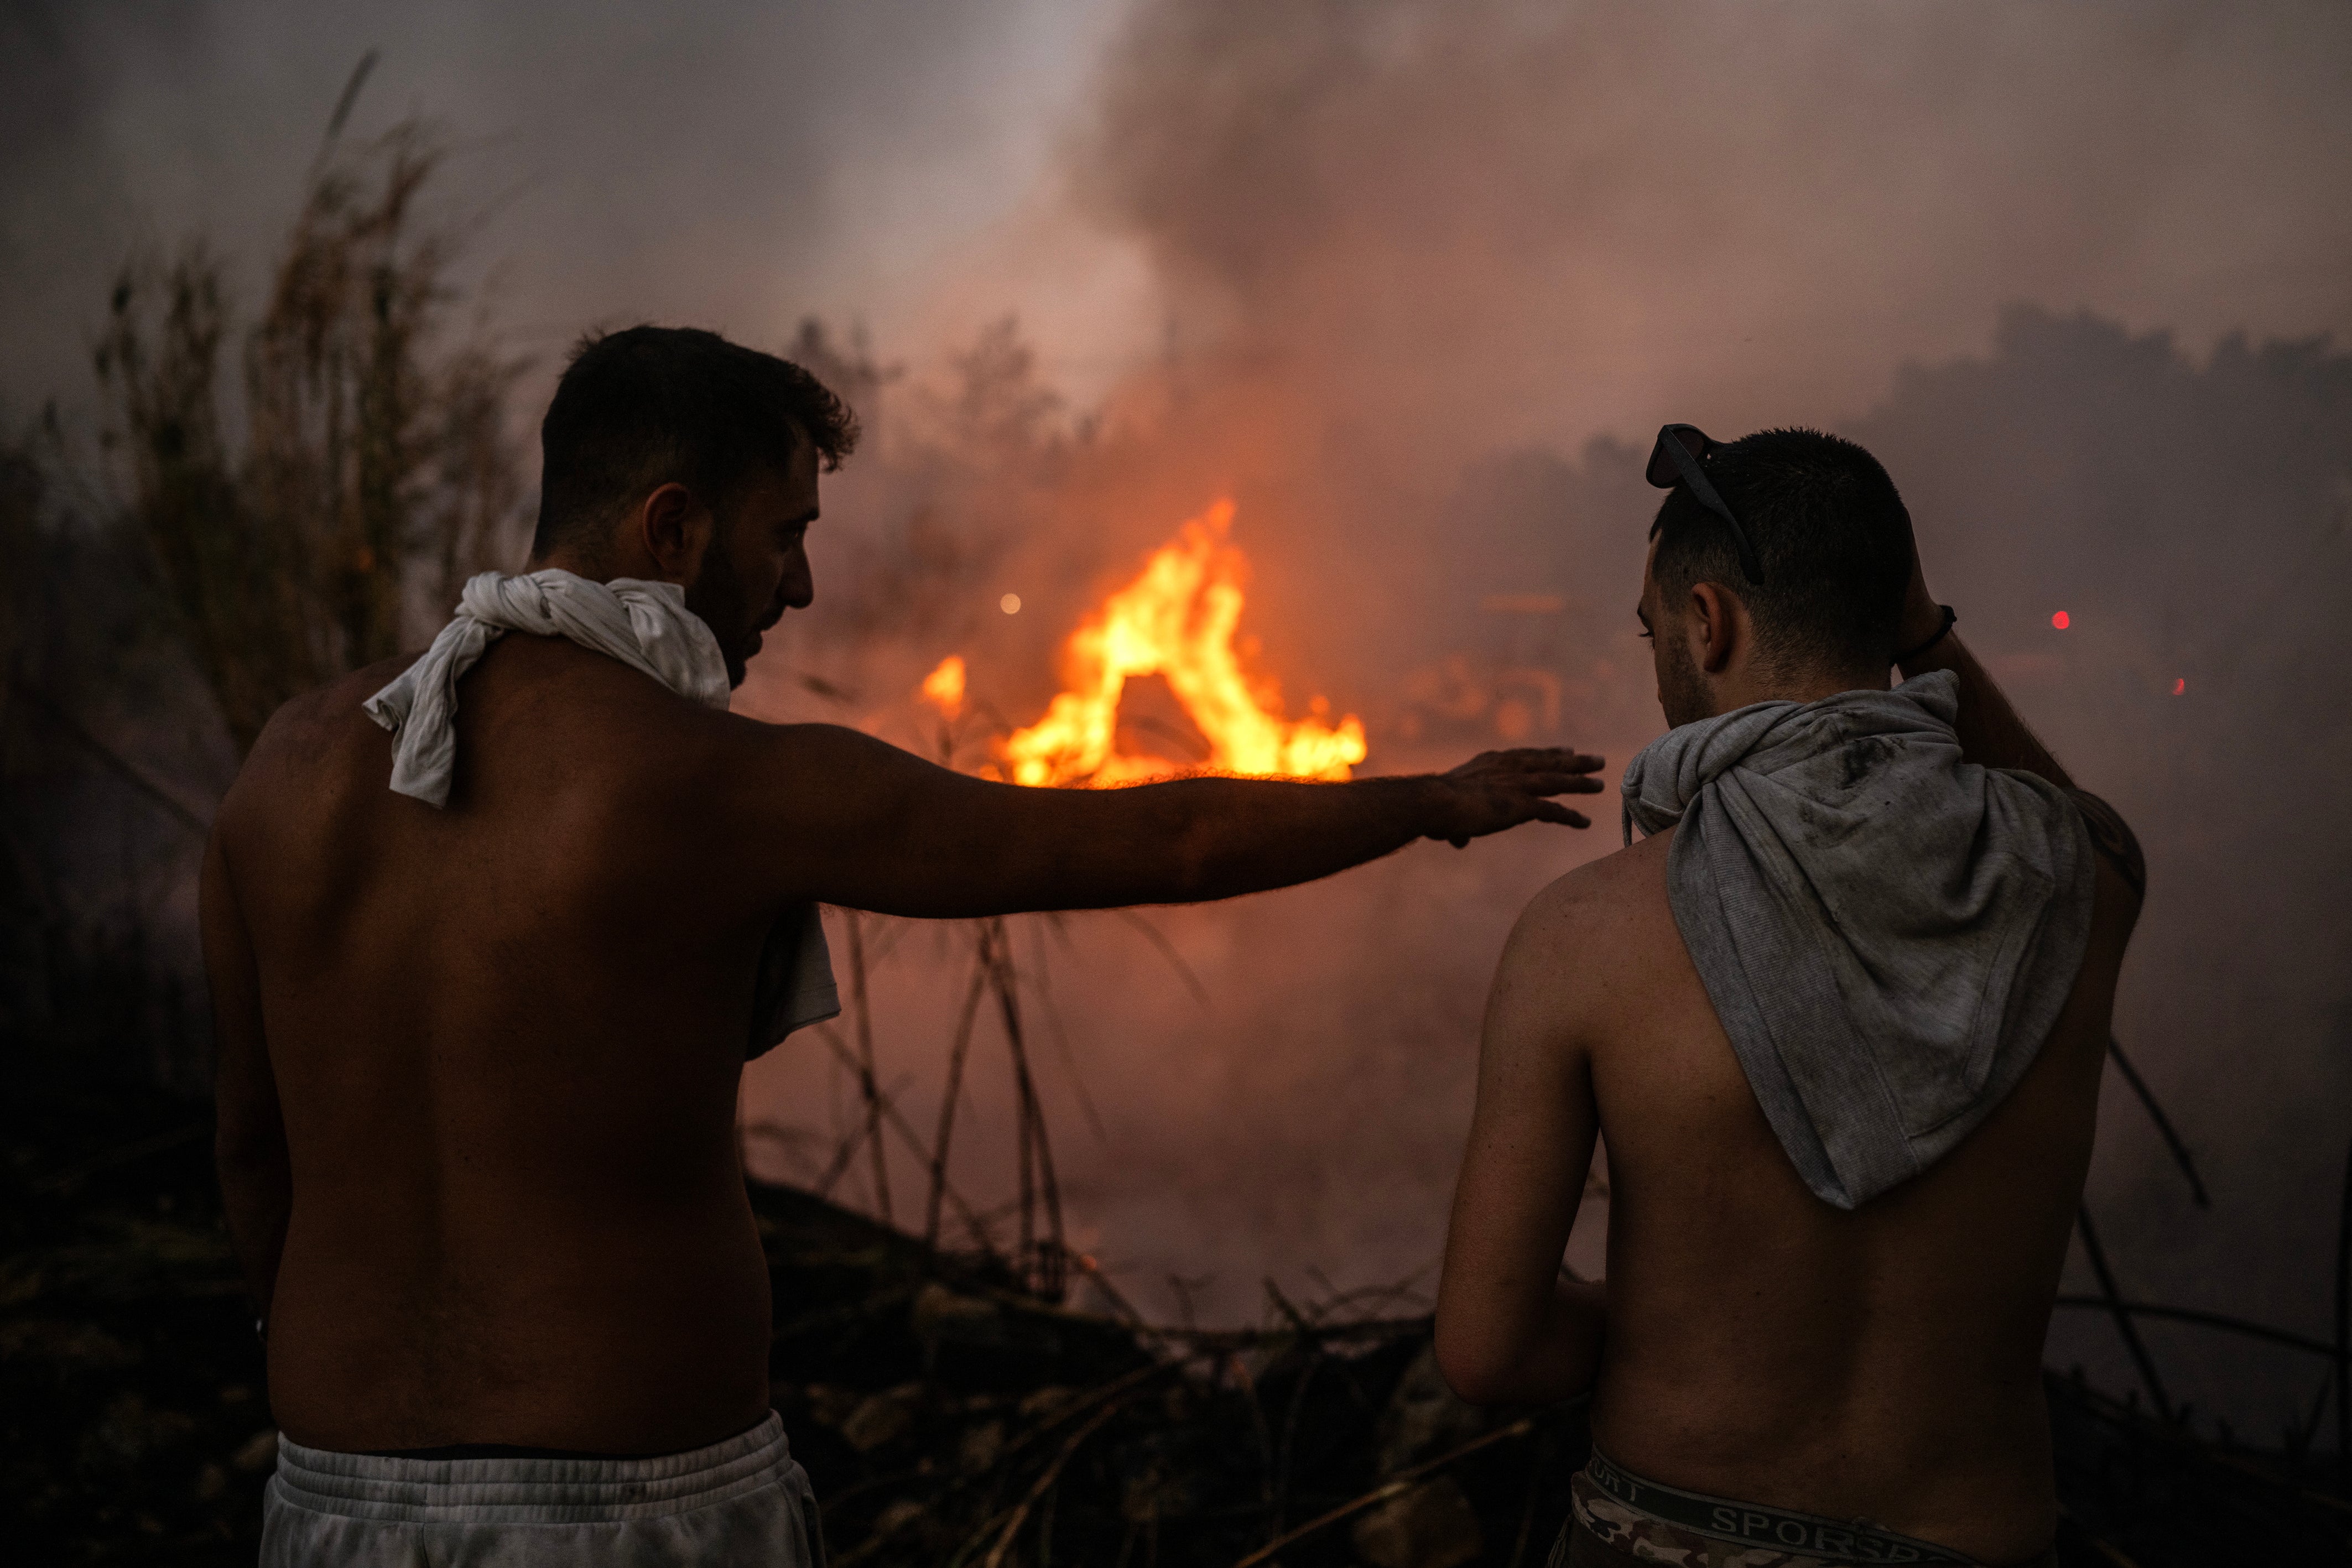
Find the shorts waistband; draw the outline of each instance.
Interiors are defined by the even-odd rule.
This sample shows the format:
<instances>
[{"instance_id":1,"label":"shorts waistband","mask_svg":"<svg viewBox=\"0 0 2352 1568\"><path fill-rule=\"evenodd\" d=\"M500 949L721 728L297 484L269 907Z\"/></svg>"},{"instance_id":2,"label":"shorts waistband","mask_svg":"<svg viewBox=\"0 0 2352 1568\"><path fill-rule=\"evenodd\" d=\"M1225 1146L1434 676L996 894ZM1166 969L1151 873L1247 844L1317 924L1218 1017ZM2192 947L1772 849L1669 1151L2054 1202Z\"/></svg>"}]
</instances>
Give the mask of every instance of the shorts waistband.
<instances>
[{"instance_id":1,"label":"shorts waistband","mask_svg":"<svg viewBox=\"0 0 2352 1568\"><path fill-rule=\"evenodd\" d=\"M450 1459L402 1458L312 1448L281 1438L275 1486L288 1503L315 1512L387 1521L499 1523L595 1523L667 1515L705 1508L770 1484L793 1464L781 1417L772 1412L761 1425L716 1445L676 1454L635 1459L497 1458Z\"/></svg>"},{"instance_id":2,"label":"shorts waistband","mask_svg":"<svg viewBox=\"0 0 2352 1568\"><path fill-rule=\"evenodd\" d=\"M1657 1546L1670 1542L1651 1540L1661 1531L1770 1553L1771 1563L1795 1564L1916 1564L1922 1568L1984 1568L1979 1561L1937 1544L1881 1529L1864 1521L1845 1521L1694 1492L1652 1481L1622 1469L1595 1448L1585 1469L1570 1484L1575 1521L1606 1542L1630 1544L1634 1538Z\"/></svg>"}]
</instances>

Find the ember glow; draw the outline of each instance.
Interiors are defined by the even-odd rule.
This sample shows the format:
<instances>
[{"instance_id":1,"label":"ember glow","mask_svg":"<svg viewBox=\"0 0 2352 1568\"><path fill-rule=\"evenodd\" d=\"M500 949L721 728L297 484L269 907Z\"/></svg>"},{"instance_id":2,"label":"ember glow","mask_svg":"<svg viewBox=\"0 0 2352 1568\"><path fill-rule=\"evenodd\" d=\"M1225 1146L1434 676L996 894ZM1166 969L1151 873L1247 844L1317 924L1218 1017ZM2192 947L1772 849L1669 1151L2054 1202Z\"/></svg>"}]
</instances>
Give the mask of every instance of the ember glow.
<instances>
[{"instance_id":1,"label":"ember glow","mask_svg":"<svg viewBox=\"0 0 2352 1568\"><path fill-rule=\"evenodd\" d=\"M1207 769L1234 774L1345 780L1368 753L1362 724L1352 714L1329 726L1326 699L1315 697L1307 718L1286 720L1276 684L1244 673L1234 640L1244 606L1247 562L1228 538L1235 507L1222 498L1151 556L1135 580L1110 596L1071 636L1064 651L1063 689L1040 720L1003 739L997 751L1003 776L1022 785L1123 784L1188 770L1185 766L1156 756L1125 754L1118 749L1118 705L1127 680L1160 675L1208 745Z\"/></svg>"}]
</instances>

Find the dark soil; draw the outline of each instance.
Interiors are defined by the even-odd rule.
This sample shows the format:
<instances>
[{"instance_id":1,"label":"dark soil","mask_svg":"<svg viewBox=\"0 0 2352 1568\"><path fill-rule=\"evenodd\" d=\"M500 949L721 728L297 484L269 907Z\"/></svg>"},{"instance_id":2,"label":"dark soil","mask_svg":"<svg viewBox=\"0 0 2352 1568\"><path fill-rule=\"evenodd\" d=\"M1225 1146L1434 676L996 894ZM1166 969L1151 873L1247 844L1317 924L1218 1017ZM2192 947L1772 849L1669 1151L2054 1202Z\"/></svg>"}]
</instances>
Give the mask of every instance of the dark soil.
<instances>
[{"instance_id":1,"label":"dark soil","mask_svg":"<svg viewBox=\"0 0 2352 1568\"><path fill-rule=\"evenodd\" d=\"M1224 1336L1152 1331L1055 1308L1019 1291L1000 1265L950 1257L798 1190L752 1188L776 1288L775 1403L816 1489L833 1562L845 1565L1030 1563L1232 1568L1281 1536L1283 1568L1450 1568L1542 1563L1567 1511L1566 1480L1586 1451L1580 1408L1484 1413L1455 1402L1433 1374L1425 1320L1339 1322L1284 1307L1270 1331ZM274 1448L260 1350L220 1221L204 1107L144 1092L16 1085L0 1124L0 1507L11 1562L251 1564ZM2312 1465L2200 1441L2066 1379L2051 1380L2065 1562L2091 1566L2347 1562L2352 1514L2340 1485Z\"/></svg>"}]
</instances>

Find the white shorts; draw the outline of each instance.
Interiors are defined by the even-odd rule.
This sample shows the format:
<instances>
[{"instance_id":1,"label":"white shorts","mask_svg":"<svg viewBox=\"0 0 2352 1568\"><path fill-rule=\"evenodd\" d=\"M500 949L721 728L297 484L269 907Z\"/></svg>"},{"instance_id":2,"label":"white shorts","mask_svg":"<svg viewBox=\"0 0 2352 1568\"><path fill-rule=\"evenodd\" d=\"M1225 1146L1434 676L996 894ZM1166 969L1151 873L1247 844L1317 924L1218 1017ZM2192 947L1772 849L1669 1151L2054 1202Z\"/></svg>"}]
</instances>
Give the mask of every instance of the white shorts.
<instances>
[{"instance_id":1,"label":"white shorts","mask_svg":"<svg viewBox=\"0 0 2352 1568\"><path fill-rule=\"evenodd\" d=\"M772 1413L758 1427L716 1445L679 1454L638 1459L542 1458L400 1459L310 1448L280 1438L278 1469L266 1490L262 1568L655 1568L726 1564L757 1568L823 1568L822 1541L806 1473L791 1458L781 1418Z\"/></svg>"}]
</instances>

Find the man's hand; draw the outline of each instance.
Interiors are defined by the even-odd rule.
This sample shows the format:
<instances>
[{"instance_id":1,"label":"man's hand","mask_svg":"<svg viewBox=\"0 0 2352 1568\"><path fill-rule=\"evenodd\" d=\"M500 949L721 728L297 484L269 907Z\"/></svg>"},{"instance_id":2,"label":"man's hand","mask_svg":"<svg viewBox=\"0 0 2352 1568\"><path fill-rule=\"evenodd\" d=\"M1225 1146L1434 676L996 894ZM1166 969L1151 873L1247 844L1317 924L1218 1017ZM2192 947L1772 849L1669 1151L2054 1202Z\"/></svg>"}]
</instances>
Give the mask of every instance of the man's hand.
<instances>
[{"instance_id":1,"label":"man's hand","mask_svg":"<svg viewBox=\"0 0 2352 1568\"><path fill-rule=\"evenodd\" d=\"M1563 748L1524 748L1484 753L1438 778L1440 788L1435 793L1436 821L1423 834L1464 848L1470 840L1538 820L1581 829L1591 826L1588 817L1549 798L1564 794L1601 793L1602 782L1592 775L1604 766L1604 758Z\"/></svg>"}]
</instances>

